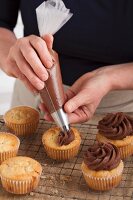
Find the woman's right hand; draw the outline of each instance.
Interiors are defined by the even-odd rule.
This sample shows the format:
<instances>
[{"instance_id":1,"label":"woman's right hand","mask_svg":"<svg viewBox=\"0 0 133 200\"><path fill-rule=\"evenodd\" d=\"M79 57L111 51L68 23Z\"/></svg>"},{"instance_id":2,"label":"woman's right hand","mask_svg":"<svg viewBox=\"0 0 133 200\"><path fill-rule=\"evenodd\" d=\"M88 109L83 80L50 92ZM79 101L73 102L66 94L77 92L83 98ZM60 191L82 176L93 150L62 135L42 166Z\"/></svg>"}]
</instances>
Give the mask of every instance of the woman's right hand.
<instances>
[{"instance_id":1,"label":"woman's right hand","mask_svg":"<svg viewBox=\"0 0 133 200\"><path fill-rule=\"evenodd\" d=\"M45 82L48 78L48 74L46 68L48 68L52 67L52 58L50 54L48 49L52 49L53 41L53 36L51 35L47 35L43 38L33 35L31 35L17 40L14 45L10 48L6 61L5 60L4 70L7 75L12 76L19 79L24 82L24 83L32 92L36 92L39 90L43 89L44 85L44 80Z\"/></svg>"}]
</instances>

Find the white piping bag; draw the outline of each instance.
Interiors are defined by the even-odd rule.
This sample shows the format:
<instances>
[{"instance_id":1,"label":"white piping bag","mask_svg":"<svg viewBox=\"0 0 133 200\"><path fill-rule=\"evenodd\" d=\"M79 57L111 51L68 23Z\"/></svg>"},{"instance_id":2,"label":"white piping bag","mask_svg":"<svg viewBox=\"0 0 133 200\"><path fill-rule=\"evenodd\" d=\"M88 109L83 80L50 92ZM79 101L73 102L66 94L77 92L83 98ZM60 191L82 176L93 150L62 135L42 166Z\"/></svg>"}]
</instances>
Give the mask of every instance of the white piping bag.
<instances>
[{"instance_id":1,"label":"white piping bag","mask_svg":"<svg viewBox=\"0 0 133 200\"><path fill-rule=\"evenodd\" d=\"M63 131L69 131L70 129L67 114L64 112L63 107L65 101L64 97L64 93L60 68L58 59L54 55L53 51L49 50L51 55L53 58L53 64L52 68L48 69L49 77L47 81L45 82L45 86L43 90L40 91L40 93L41 97L45 104L45 105L56 123L62 130ZM65 5L62 0L47 0L42 3L36 10L37 19L39 31L41 37L45 36L46 34L50 34L54 35L72 16L73 15L70 11L70 10L65 7Z\"/></svg>"}]
</instances>

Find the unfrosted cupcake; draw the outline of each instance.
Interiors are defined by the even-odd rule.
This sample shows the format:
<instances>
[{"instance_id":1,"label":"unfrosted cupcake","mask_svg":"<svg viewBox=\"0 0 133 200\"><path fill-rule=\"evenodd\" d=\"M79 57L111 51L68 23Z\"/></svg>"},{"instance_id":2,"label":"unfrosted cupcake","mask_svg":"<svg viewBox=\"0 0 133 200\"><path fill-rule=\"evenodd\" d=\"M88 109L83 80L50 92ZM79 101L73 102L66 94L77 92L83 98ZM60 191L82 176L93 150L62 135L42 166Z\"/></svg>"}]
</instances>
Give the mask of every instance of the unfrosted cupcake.
<instances>
[{"instance_id":1,"label":"unfrosted cupcake","mask_svg":"<svg viewBox=\"0 0 133 200\"><path fill-rule=\"evenodd\" d=\"M108 143L104 144L105 143L99 143L94 145L88 149L84 156L84 160L81 167L83 173L84 179L85 177L86 182L91 189L103 191L105 190L109 190L116 186L120 183L122 176L123 168L124 166L122 160L120 159L120 155L119 150L116 146Z\"/></svg>"},{"instance_id":2,"label":"unfrosted cupcake","mask_svg":"<svg viewBox=\"0 0 133 200\"><path fill-rule=\"evenodd\" d=\"M2 132L0 132L0 164L7 159L12 157L16 156L19 148L20 142L20 140L14 135L10 133Z\"/></svg>"},{"instance_id":3,"label":"unfrosted cupcake","mask_svg":"<svg viewBox=\"0 0 133 200\"><path fill-rule=\"evenodd\" d=\"M98 129L99 130L97 135L96 138L99 142L107 143L107 142L111 143L115 145L119 148L120 152L121 158L124 159L133 154L133 118L121 112L117 113L113 113L107 114L100 122L99 120Z\"/></svg>"},{"instance_id":4,"label":"unfrosted cupcake","mask_svg":"<svg viewBox=\"0 0 133 200\"><path fill-rule=\"evenodd\" d=\"M39 112L33 108L25 106L18 106L20 107L15 107L10 110L9 111L5 113L4 117L4 121L5 121L7 127L13 132L17 135L28 135L34 133L35 133L36 130L39 122Z\"/></svg>"},{"instance_id":5,"label":"unfrosted cupcake","mask_svg":"<svg viewBox=\"0 0 133 200\"><path fill-rule=\"evenodd\" d=\"M39 182L42 169L41 165L35 160L28 157L18 156L9 159L3 162L0 167L0 173L2 184L5 190L11 193L18 194L25 194L30 192L36 188Z\"/></svg>"},{"instance_id":6,"label":"unfrosted cupcake","mask_svg":"<svg viewBox=\"0 0 133 200\"><path fill-rule=\"evenodd\" d=\"M56 127L55 127L48 130L43 134L42 141L47 154L50 158L60 160L66 160L72 158L77 155L80 146L81 140L81 138L79 133L77 129L72 127L70 132L62 132L60 128Z\"/></svg>"}]
</instances>

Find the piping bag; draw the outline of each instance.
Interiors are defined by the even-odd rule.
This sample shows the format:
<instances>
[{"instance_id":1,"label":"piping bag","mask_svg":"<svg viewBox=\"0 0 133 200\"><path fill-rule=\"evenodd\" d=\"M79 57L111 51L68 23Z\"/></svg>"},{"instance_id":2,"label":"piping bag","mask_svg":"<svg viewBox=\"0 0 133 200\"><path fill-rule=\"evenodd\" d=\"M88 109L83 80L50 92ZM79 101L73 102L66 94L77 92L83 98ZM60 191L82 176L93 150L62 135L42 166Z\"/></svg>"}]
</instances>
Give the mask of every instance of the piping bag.
<instances>
[{"instance_id":1,"label":"piping bag","mask_svg":"<svg viewBox=\"0 0 133 200\"><path fill-rule=\"evenodd\" d=\"M65 102L64 93L60 68L59 61L57 56L51 48L49 51L53 59L53 66L49 69L47 69L49 76L48 80L46 82L45 80L45 85L43 89L40 91L40 95L48 110L55 122L61 129L64 132L69 132L70 130L70 126L68 120L67 114L63 111L63 106ZM41 37L44 36L49 33L53 35L71 18L73 14L69 12L71 11L70 10L66 8L62 0L48 0L43 2L40 6L36 8L37 21L40 34Z\"/></svg>"}]
</instances>

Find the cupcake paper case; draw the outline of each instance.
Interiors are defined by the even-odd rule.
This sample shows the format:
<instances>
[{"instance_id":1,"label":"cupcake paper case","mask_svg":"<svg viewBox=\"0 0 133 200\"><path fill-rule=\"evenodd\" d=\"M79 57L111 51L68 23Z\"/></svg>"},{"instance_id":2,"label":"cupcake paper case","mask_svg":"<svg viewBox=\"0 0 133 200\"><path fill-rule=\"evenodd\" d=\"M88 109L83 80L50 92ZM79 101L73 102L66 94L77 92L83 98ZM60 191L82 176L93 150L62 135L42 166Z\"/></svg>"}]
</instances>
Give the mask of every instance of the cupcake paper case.
<instances>
[{"instance_id":1,"label":"cupcake paper case","mask_svg":"<svg viewBox=\"0 0 133 200\"><path fill-rule=\"evenodd\" d=\"M25 194L30 192L36 188L39 182L42 169L41 165L35 160L28 157L18 156L9 159L3 162L0 167L0 173L2 184L5 190L11 193L18 194Z\"/></svg>"},{"instance_id":2,"label":"cupcake paper case","mask_svg":"<svg viewBox=\"0 0 133 200\"><path fill-rule=\"evenodd\" d=\"M73 131L74 138L72 139L71 136L71 132L70 135L65 134L61 136L61 129L57 127L55 127L48 130L43 134L42 141L47 154L50 158L60 160L65 160L70 159L77 155L77 153L78 153L81 141L81 138L79 133L77 129L73 128L71 128L72 133ZM74 141L69 141L67 140L72 140L71 139ZM67 142L69 143L68 145Z\"/></svg>"},{"instance_id":3,"label":"cupcake paper case","mask_svg":"<svg viewBox=\"0 0 133 200\"><path fill-rule=\"evenodd\" d=\"M98 134L96 135L96 139L100 142L107 143L111 143L115 145L119 148L120 152L121 158L124 159L133 154L133 118L121 112L122 113L113 113L107 114L100 122L99 120L98 129Z\"/></svg>"},{"instance_id":4,"label":"cupcake paper case","mask_svg":"<svg viewBox=\"0 0 133 200\"><path fill-rule=\"evenodd\" d=\"M20 143L20 141L18 137L10 133L2 132L0 132L0 164L7 159L13 157L17 155Z\"/></svg>"},{"instance_id":5,"label":"cupcake paper case","mask_svg":"<svg viewBox=\"0 0 133 200\"><path fill-rule=\"evenodd\" d=\"M111 144L98 143L88 149L89 150L85 153L84 160L81 167L83 174L84 177L86 182L91 189L96 190L102 191L109 190L115 187L120 183L124 166L122 161L120 158L120 156L119 151L117 147Z\"/></svg>"},{"instance_id":6,"label":"cupcake paper case","mask_svg":"<svg viewBox=\"0 0 133 200\"><path fill-rule=\"evenodd\" d=\"M15 107L6 112L4 116L4 120L6 125L9 129L10 130L14 133L19 136L20 135L28 135L34 133L36 131L39 121L39 113L36 109L26 106L17 106L19 107Z\"/></svg>"}]
</instances>

